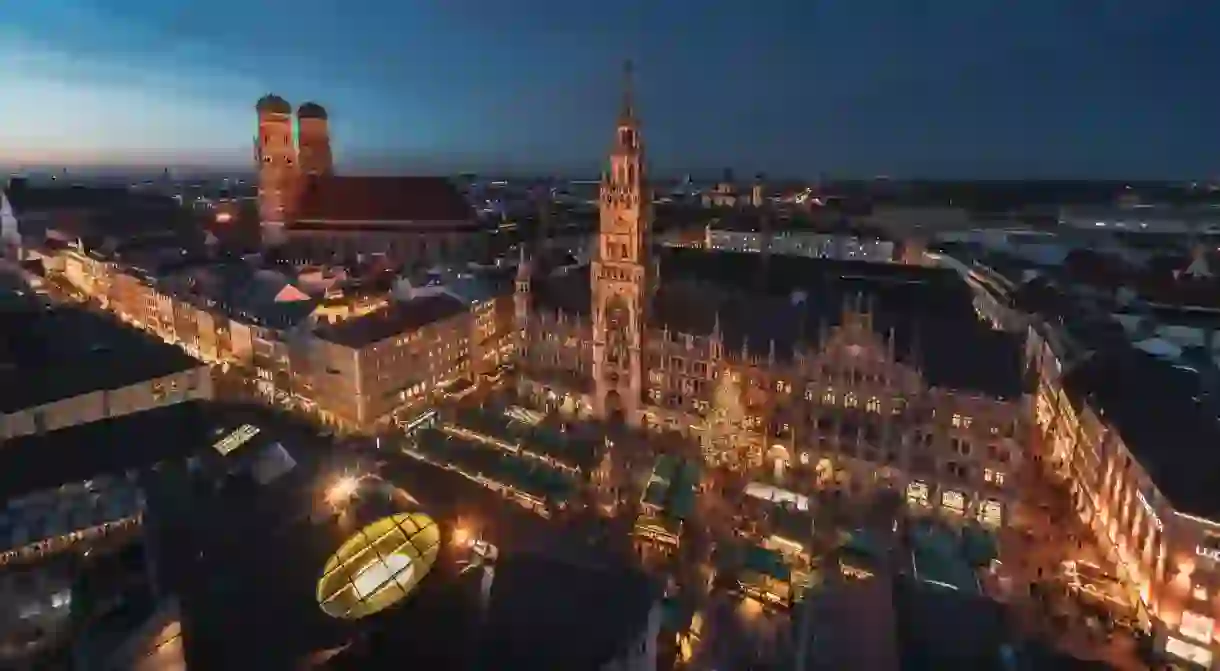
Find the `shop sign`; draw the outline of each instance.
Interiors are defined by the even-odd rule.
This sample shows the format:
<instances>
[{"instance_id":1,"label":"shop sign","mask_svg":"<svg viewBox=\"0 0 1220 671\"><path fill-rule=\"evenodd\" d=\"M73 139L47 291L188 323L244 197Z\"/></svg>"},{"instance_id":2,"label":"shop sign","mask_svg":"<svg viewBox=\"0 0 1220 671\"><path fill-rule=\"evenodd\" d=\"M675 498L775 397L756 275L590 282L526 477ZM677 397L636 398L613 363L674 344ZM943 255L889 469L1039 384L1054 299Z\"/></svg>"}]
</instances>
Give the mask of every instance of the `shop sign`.
<instances>
[{"instance_id":1,"label":"shop sign","mask_svg":"<svg viewBox=\"0 0 1220 671\"><path fill-rule=\"evenodd\" d=\"M1210 559L1214 561L1220 561L1220 548L1211 547L1200 545L1196 546L1196 553L1198 556Z\"/></svg>"}]
</instances>

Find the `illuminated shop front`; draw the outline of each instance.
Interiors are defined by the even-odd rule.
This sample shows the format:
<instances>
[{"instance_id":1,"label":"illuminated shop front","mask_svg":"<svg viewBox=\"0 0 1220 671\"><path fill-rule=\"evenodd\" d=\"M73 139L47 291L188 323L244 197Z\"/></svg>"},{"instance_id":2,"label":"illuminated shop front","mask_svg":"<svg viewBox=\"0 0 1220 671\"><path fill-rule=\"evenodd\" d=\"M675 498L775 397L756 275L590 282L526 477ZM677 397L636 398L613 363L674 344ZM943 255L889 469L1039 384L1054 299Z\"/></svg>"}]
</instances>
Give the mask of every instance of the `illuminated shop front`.
<instances>
[{"instance_id":1,"label":"illuminated shop front","mask_svg":"<svg viewBox=\"0 0 1220 671\"><path fill-rule=\"evenodd\" d=\"M978 514L978 520L983 526L993 528L998 528L1002 526L1004 517L1003 512L1004 507L1002 502L994 499L986 499L980 504Z\"/></svg>"},{"instance_id":2,"label":"illuminated shop front","mask_svg":"<svg viewBox=\"0 0 1220 671\"><path fill-rule=\"evenodd\" d=\"M1212 646L1215 633L1215 620L1211 617L1187 610L1182 613L1177 631L1171 633L1166 637L1164 650L1167 657L1188 662L1206 668L1211 668L1214 657Z\"/></svg>"},{"instance_id":3,"label":"illuminated shop front","mask_svg":"<svg viewBox=\"0 0 1220 671\"><path fill-rule=\"evenodd\" d=\"M739 575L737 586L739 593L753 598L763 603L784 607L790 606L793 595L793 574L787 558L782 552L759 546L743 547L742 564L739 568Z\"/></svg>"},{"instance_id":4,"label":"illuminated shop front","mask_svg":"<svg viewBox=\"0 0 1220 671\"><path fill-rule=\"evenodd\" d=\"M635 533L637 537L665 545L675 547L679 545L681 528L681 522L660 516L641 515L635 526Z\"/></svg>"},{"instance_id":5,"label":"illuminated shop front","mask_svg":"<svg viewBox=\"0 0 1220 671\"><path fill-rule=\"evenodd\" d=\"M906 499L908 503L919 508L926 508L930 506L930 495L928 483L916 480L909 483L906 489Z\"/></svg>"},{"instance_id":6,"label":"illuminated shop front","mask_svg":"<svg viewBox=\"0 0 1220 671\"><path fill-rule=\"evenodd\" d=\"M1206 647L1183 640L1174 636L1168 636L1164 651L1171 657L1177 658L1200 666L1204 668L1211 668L1213 657L1212 652Z\"/></svg>"},{"instance_id":7,"label":"illuminated shop front","mask_svg":"<svg viewBox=\"0 0 1220 671\"><path fill-rule=\"evenodd\" d=\"M945 490L941 496L941 506L947 511L956 515L963 515L966 511L966 498L964 494L955 490Z\"/></svg>"},{"instance_id":8,"label":"illuminated shop front","mask_svg":"<svg viewBox=\"0 0 1220 671\"><path fill-rule=\"evenodd\" d=\"M317 601L324 612L334 618L353 620L363 618L383 610L405 598L431 570L439 551L441 537L439 528L430 517L422 513L402 513L380 519L362 528L346 541L327 561L316 589Z\"/></svg>"}]
</instances>

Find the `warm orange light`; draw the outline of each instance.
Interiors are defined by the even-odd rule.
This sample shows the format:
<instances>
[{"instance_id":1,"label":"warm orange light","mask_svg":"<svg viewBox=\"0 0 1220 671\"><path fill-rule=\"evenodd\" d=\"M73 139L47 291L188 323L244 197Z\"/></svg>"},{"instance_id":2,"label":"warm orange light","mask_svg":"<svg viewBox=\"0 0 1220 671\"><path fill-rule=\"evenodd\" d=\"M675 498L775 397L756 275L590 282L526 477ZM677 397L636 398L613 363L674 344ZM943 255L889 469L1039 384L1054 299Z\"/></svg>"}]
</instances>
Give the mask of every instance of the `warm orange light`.
<instances>
[{"instance_id":1,"label":"warm orange light","mask_svg":"<svg viewBox=\"0 0 1220 671\"><path fill-rule=\"evenodd\" d=\"M219 223L229 223L232 219L232 215L227 212L221 212L216 215L216 221Z\"/></svg>"},{"instance_id":2,"label":"warm orange light","mask_svg":"<svg viewBox=\"0 0 1220 671\"><path fill-rule=\"evenodd\" d=\"M348 502L355 494L359 485L359 479L349 476L343 476L331 485L326 494L326 501L332 505L340 505Z\"/></svg>"},{"instance_id":3,"label":"warm orange light","mask_svg":"<svg viewBox=\"0 0 1220 671\"><path fill-rule=\"evenodd\" d=\"M760 616L763 612L763 604L759 601L751 597L746 596L739 604L739 611L745 618L751 620Z\"/></svg>"}]
</instances>

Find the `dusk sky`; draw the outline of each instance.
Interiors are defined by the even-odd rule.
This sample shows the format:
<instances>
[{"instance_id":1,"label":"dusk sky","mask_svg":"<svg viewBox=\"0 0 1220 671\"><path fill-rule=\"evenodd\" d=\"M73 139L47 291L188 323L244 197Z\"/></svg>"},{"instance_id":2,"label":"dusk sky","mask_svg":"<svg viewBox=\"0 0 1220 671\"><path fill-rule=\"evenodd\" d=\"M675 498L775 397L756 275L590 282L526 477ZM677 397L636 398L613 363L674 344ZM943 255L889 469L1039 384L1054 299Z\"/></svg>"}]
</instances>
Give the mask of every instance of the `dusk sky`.
<instances>
[{"instance_id":1,"label":"dusk sky","mask_svg":"<svg viewBox=\"0 0 1220 671\"><path fill-rule=\"evenodd\" d=\"M674 0L209 0L40 0L6 3L0 18L0 164L63 163L249 165L256 99L272 91L296 104L312 99L328 107L340 170L593 172L608 149L623 59L635 60L645 137L654 169L668 174L764 171L775 176L1138 177L1196 177L1220 174L1219 3L1182 0L753 0L749 2Z\"/></svg>"}]
</instances>

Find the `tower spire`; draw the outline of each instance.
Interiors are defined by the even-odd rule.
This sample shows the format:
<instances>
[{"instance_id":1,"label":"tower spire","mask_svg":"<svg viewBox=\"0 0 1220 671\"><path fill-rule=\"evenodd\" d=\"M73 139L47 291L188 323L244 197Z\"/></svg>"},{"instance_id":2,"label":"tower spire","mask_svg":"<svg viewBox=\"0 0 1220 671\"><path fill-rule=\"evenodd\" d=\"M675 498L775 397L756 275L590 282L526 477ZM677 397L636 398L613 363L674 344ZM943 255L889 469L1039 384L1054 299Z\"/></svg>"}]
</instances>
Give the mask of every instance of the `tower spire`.
<instances>
[{"instance_id":1,"label":"tower spire","mask_svg":"<svg viewBox=\"0 0 1220 671\"><path fill-rule=\"evenodd\" d=\"M642 416L639 411L645 389L643 375L643 333L647 330L650 277L650 203L631 85L631 63L624 66L623 96L615 134L616 140L609 155L609 168L601 182L598 239L591 270L594 405L594 412L610 420L638 424Z\"/></svg>"},{"instance_id":2,"label":"tower spire","mask_svg":"<svg viewBox=\"0 0 1220 671\"><path fill-rule=\"evenodd\" d=\"M619 119L619 126L634 126L636 122L634 103L633 86L633 73L634 69L632 61L629 59L624 62L623 69L622 98Z\"/></svg>"}]
</instances>

